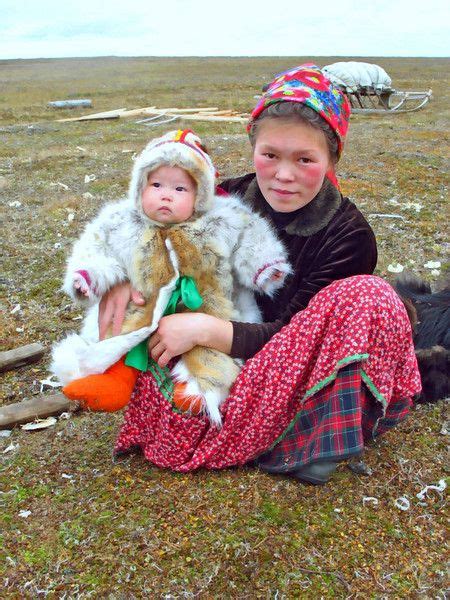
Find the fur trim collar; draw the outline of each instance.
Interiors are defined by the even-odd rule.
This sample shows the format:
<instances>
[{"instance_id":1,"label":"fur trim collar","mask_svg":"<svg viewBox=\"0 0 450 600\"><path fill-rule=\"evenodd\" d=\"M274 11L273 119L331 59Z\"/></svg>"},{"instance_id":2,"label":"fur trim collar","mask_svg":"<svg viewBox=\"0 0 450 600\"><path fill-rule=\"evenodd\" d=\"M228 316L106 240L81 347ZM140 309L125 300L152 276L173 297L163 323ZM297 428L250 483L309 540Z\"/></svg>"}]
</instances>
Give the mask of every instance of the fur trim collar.
<instances>
[{"instance_id":1,"label":"fur trim collar","mask_svg":"<svg viewBox=\"0 0 450 600\"><path fill-rule=\"evenodd\" d=\"M342 199L342 195L328 179L325 179L321 189L314 199L301 209L295 212L295 217L287 224L281 227L287 234L307 237L313 235L328 225L341 204ZM255 177L248 187L243 199L252 206L252 208L264 216L270 218L271 209L261 192Z\"/></svg>"}]
</instances>

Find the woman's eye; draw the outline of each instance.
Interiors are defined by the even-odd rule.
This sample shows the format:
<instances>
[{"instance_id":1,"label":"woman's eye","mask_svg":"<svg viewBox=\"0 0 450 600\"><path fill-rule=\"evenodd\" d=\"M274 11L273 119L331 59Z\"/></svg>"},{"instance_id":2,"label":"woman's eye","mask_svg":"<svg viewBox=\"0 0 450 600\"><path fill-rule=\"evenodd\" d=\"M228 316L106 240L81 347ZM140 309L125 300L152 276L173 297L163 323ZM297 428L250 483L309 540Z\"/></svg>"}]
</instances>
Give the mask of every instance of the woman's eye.
<instances>
[{"instance_id":1,"label":"woman's eye","mask_svg":"<svg viewBox=\"0 0 450 600\"><path fill-rule=\"evenodd\" d=\"M266 153L264 153L263 156L265 156L267 158L271 159L275 158L275 154L268 152Z\"/></svg>"},{"instance_id":2,"label":"woman's eye","mask_svg":"<svg viewBox=\"0 0 450 600\"><path fill-rule=\"evenodd\" d=\"M312 162L311 159L305 157L301 157L299 160L299 162L307 164L308 163Z\"/></svg>"}]
</instances>

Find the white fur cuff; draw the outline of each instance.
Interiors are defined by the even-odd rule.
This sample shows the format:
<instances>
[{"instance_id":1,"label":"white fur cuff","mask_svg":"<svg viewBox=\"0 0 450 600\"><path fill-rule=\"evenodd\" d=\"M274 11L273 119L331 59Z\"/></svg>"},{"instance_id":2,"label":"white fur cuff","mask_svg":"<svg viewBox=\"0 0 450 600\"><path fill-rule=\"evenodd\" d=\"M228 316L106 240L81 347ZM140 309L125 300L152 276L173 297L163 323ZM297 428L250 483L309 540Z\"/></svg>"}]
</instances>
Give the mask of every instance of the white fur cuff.
<instances>
[{"instance_id":1,"label":"white fur cuff","mask_svg":"<svg viewBox=\"0 0 450 600\"><path fill-rule=\"evenodd\" d=\"M283 259L279 259L265 265L260 269L259 269L254 278L254 285L268 295L272 295L275 291L283 286L286 276L292 272L291 266ZM271 279L277 272L281 273L280 277L276 279Z\"/></svg>"}]
</instances>

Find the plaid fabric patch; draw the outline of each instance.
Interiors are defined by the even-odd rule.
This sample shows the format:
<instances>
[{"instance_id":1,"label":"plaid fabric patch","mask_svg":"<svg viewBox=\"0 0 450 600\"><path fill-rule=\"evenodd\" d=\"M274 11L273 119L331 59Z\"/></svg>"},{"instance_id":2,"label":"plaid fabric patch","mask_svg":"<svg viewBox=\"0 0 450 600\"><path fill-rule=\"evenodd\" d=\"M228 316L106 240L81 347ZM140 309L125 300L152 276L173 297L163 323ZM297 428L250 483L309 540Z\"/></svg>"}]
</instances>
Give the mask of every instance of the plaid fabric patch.
<instances>
[{"instance_id":1,"label":"plaid fabric patch","mask_svg":"<svg viewBox=\"0 0 450 600\"><path fill-rule=\"evenodd\" d=\"M392 428L407 416L411 402L407 399L391 403L383 417L383 407L374 397L363 382L360 363L355 362L340 369L334 381L330 383L307 399L301 410L268 452L259 457L254 463L266 472L279 473L289 472L316 461L341 460L363 452L364 442Z\"/></svg>"},{"instance_id":2,"label":"plaid fabric patch","mask_svg":"<svg viewBox=\"0 0 450 600\"><path fill-rule=\"evenodd\" d=\"M378 423L375 422L373 427L371 427L369 435L364 437L365 440L374 438L388 431L404 420L408 415L413 401L409 398L391 402L388 406L385 416L379 419ZM366 405L370 403L371 395L367 390L368 401L363 406L363 425L369 425L370 421L370 415L374 413L373 408L370 412L365 410Z\"/></svg>"}]
</instances>

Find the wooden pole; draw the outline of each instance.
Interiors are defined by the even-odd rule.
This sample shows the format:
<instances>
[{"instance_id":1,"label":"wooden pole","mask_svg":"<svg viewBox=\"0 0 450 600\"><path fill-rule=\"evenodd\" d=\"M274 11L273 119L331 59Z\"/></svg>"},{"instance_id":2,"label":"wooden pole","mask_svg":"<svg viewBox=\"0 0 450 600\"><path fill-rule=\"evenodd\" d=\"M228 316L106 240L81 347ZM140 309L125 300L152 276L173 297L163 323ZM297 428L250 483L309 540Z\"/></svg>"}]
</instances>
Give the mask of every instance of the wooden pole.
<instances>
[{"instance_id":1,"label":"wooden pole","mask_svg":"<svg viewBox=\"0 0 450 600\"><path fill-rule=\"evenodd\" d=\"M183 120L211 121L222 122L229 122L246 123L249 119L245 117L233 116L217 116L205 114L206 115L196 114L184 114L182 115L177 115ZM175 113L167 113L166 116L175 116Z\"/></svg>"},{"instance_id":2,"label":"wooden pole","mask_svg":"<svg viewBox=\"0 0 450 600\"><path fill-rule=\"evenodd\" d=\"M0 352L0 373L9 370L38 361L43 356L45 349L40 343L33 343L11 350Z\"/></svg>"},{"instance_id":3,"label":"wooden pole","mask_svg":"<svg viewBox=\"0 0 450 600\"><path fill-rule=\"evenodd\" d=\"M157 108L154 106L145 108L131 110L120 113L119 117L122 118L127 117L131 117L148 114L156 114L163 113L161 114L171 113L175 114L194 113L214 113L219 110L217 107L195 108L185 108L181 109L170 107L172 108Z\"/></svg>"},{"instance_id":4,"label":"wooden pole","mask_svg":"<svg viewBox=\"0 0 450 600\"><path fill-rule=\"evenodd\" d=\"M172 108L163 108L159 109L154 106L147 107L129 110L125 108L114 109L114 110L97 113L93 113L86 115L72 118L58 119L57 122L68 122L94 120L113 119L138 116L141 115L155 114L171 112L180 113L207 113L219 110L217 107L191 108L185 108L181 109L170 107Z\"/></svg>"},{"instance_id":5,"label":"wooden pole","mask_svg":"<svg viewBox=\"0 0 450 600\"><path fill-rule=\"evenodd\" d=\"M119 118L122 112L126 111L126 108L114 109L116 110L106 111L101 113L97 113L83 116L63 119L57 119L57 122L66 122L81 121L103 119L112 119Z\"/></svg>"}]
</instances>

